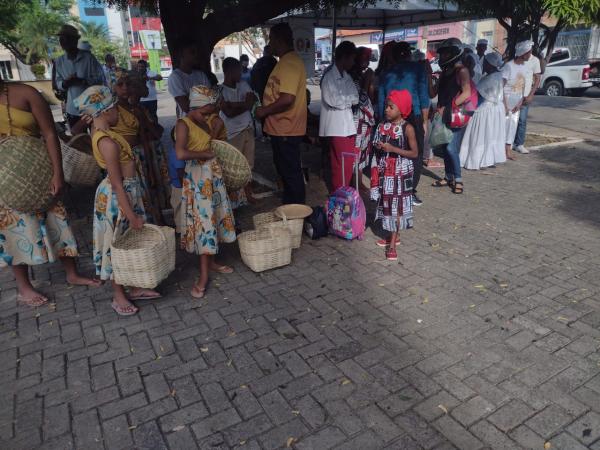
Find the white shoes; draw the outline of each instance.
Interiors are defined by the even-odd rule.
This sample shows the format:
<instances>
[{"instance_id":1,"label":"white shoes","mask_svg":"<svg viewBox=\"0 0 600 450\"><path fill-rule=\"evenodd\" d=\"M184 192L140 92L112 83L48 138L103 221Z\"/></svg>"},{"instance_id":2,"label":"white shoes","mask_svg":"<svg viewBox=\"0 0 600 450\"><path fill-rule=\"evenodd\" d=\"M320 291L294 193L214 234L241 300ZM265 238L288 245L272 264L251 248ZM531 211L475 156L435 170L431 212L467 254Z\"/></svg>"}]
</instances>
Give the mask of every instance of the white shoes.
<instances>
[{"instance_id":1,"label":"white shoes","mask_svg":"<svg viewBox=\"0 0 600 450\"><path fill-rule=\"evenodd\" d=\"M529 154L530 152L524 145L520 145L516 147L515 146L514 150L519 153L524 154Z\"/></svg>"}]
</instances>

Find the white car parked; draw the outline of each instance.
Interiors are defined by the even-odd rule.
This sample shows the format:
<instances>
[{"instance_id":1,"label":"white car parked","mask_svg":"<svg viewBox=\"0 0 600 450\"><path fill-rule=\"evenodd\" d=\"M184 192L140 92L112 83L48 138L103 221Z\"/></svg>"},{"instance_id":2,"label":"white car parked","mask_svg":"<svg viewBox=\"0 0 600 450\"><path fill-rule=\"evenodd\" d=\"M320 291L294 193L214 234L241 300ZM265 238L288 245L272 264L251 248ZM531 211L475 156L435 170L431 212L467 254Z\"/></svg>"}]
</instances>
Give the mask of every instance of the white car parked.
<instances>
[{"instance_id":1,"label":"white car parked","mask_svg":"<svg viewBox=\"0 0 600 450\"><path fill-rule=\"evenodd\" d=\"M556 48L553 53L546 67L541 79L540 88L545 95L552 96L560 96L564 95L581 96L589 88L593 86L593 82L590 78L591 67L585 59L573 59L568 48Z\"/></svg>"}]
</instances>

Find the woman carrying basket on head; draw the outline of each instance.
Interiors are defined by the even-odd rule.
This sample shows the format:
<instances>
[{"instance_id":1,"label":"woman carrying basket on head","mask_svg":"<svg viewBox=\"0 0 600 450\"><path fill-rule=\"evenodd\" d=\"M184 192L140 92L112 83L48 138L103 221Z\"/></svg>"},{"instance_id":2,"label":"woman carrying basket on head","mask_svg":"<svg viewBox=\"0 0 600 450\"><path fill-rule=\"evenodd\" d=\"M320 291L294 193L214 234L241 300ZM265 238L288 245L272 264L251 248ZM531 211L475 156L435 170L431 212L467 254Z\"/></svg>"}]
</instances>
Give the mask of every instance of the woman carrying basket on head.
<instances>
[{"instance_id":1,"label":"woman carrying basket on head","mask_svg":"<svg viewBox=\"0 0 600 450\"><path fill-rule=\"evenodd\" d=\"M181 247L190 253L200 255L200 277L190 293L195 299L204 297L208 281L209 270L221 273L233 273L233 268L215 263L214 256L218 251L220 242L229 243L236 241L234 218L222 176L222 170L211 148L211 140L220 137L224 132L223 122L218 116L215 104L217 96L216 91L204 86L194 86L190 92L190 111L187 116L177 121L175 132L176 136L176 158L186 161L185 173L182 190L182 228Z\"/></svg>"},{"instance_id":2,"label":"woman carrying basket on head","mask_svg":"<svg viewBox=\"0 0 600 450\"><path fill-rule=\"evenodd\" d=\"M11 266L16 280L18 294L17 299L19 303L35 307L48 303L48 298L34 289L29 278L28 266L53 262L60 259L65 268L67 284L77 285L100 286L100 281L80 276L77 272L74 258L78 255L77 244L68 222L66 210L61 202L57 202L46 211L39 213L24 213L0 206L0 268ZM53 175L51 184L48 188L54 196L58 196L64 187L64 182L60 146L51 112L47 103L35 89L27 85L13 84L10 87L0 79L0 135L4 135L44 137L52 166Z\"/></svg>"},{"instance_id":3,"label":"woman carrying basket on head","mask_svg":"<svg viewBox=\"0 0 600 450\"><path fill-rule=\"evenodd\" d=\"M124 138L110 129L119 121L115 98L106 86L92 86L84 91L74 102L82 115L87 114L93 117L92 134L92 146L94 156L99 166L107 171L108 175L97 188L94 205L93 230L93 257L97 275L103 280L109 280L113 278L111 259L111 246L116 233L121 235L129 228L140 229L145 221L145 213L140 182L137 176L135 158L130 146ZM136 314L139 309L129 301L161 297L156 291L133 287L127 294L123 286L117 284L113 281L114 298L111 307L120 315L126 316Z\"/></svg>"}]
</instances>

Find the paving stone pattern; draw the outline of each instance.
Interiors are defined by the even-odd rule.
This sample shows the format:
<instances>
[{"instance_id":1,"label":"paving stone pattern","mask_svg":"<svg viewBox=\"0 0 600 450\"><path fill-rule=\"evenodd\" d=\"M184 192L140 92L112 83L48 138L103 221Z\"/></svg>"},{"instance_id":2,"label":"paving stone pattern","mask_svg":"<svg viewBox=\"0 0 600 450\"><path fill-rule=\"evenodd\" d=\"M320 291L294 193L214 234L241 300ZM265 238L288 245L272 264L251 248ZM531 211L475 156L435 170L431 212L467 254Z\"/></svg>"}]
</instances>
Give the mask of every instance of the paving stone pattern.
<instances>
[{"instance_id":1,"label":"paving stone pattern","mask_svg":"<svg viewBox=\"0 0 600 450\"><path fill-rule=\"evenodd\" d=\"M213 278L206 299L193 301L188 293L197 269L195 258L179 253L177 271L161 286L162 300L140 302L140 315L120 319L110 308L111 290L68 287L60 264L34 268L35 284L52 298L52 305L36 309L15 306L15 283L9 270L1 272L0 324L0 449L267 449L280 448L313 449L544 449L574 450L600 447L600 196L598 149L584 143L574 148L559 148L535 153L503 167L465 176L466 194L459 196L429 187L430 178L423 177L420 193L426 203L416 210L416 229L401 233L400 261L387 263L374 243L379 230L370 228L364 241L347 242L334 238L303 242L290 266L261 274L251 273L238 259L236 245L224 249L223 260L235 266L235 274ZM90 273L91 190L69 194L73 223L82 246L81 269ZM265 210L277 201L271 198L260 206ZM311 188L317 188L318 179L311 179Z\"/></svg>"}]
</instances>

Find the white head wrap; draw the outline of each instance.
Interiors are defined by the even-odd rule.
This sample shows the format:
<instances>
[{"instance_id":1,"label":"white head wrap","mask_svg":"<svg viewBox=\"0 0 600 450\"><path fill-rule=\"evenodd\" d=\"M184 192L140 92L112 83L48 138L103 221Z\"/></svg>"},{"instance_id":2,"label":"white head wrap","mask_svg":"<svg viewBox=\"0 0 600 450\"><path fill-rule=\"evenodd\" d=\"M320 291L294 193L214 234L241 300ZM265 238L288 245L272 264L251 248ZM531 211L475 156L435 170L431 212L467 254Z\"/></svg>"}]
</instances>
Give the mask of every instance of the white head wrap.
<instances>
[{"instance_id":1,"label":"white head wrap","mask_svg":"<svg viewBox=\"0 0 600 450\"><path fill-rule=\"evenodd\" d=\"M201 85L195 85L190 91L189 100L191 109L200 108L204 106L216 103L218 95L216 91L209 87Z\"/></svg>"},{"instance_id":2,"label":"white head wrap","mask_svg":"<svg viewBox=\"0 0 600 450\"><path fill-rule=\"evenodd\" d=\"M522 56L532 50L533 46L533 42L531 40L528 40L517 43L515 50L516 50L515 56L518 57Z\"/></svg>"},{"instance_id":3,"label":"white head wrap","mask_svg":"<svg viewBox=\"0 0 600 450\"><path fill-rule=\"evenodd\" d=\"M503 61L501 56L499 53L495 52L490 52L492 53L489 53L484 56L484 60L490 64L492 66L498 69L503 65Z\"/></svg>"}]
</instances>

